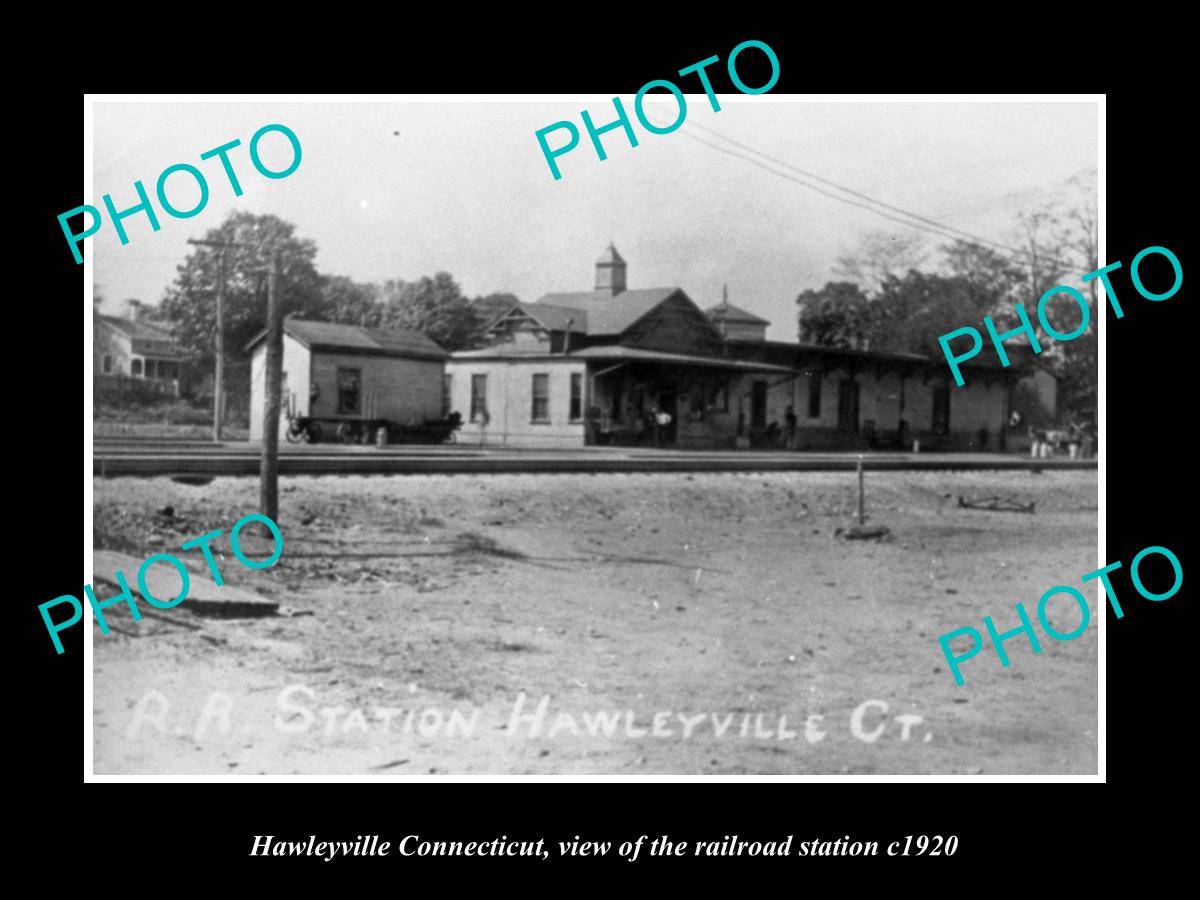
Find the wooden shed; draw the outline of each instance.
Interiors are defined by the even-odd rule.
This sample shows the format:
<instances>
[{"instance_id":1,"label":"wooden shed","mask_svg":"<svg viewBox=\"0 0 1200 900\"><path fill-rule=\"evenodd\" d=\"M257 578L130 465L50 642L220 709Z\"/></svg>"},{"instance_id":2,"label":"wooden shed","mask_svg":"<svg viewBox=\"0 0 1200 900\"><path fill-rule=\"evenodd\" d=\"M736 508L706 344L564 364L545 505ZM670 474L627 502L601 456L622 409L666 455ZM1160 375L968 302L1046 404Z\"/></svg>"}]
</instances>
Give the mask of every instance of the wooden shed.
<instances>
[{"instance_id":1,"label":"wooden shed","mask_svg":"<svg viewBox=\"0 0 1200 900\"><path fill-rule=\"evenodd\" d=\"M384 419L404 426L442 418L444 364L450 355L422 333L402 330L385 330L289 318L284 323L280 437L285 435L290 418L301 416L331 423ZM249 343L251 360L250 440L261 440L265 394L265 332Z\"/></svg>"}]
</instances>

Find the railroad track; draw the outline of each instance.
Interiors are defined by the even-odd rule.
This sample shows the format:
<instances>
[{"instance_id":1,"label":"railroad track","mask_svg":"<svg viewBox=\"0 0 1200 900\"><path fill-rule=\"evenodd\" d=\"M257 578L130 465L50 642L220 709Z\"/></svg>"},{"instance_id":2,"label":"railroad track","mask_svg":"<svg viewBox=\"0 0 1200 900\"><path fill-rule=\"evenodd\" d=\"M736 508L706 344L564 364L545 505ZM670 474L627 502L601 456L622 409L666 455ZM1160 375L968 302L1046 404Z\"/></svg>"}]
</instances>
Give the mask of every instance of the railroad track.
<instances>
[{"instance_id":1,"label":"railroad track","mask_svg":"<svg viewBox=\"0 0 1200 900\"><path fill-rule=\"evenodd\" d=\"M518 451L483 448L470 449L457 445L452 448L349 448L326 450L316 446L281 451L278 468L282 475L559 473L854 471L858 461L858 454L652 451ZM261 462L258 449L222 446L156 448L95 445L92 471L101 477L183 475L256 475ZM869 453L862 457L867 471L945 471L1097 469L1096 460L1036 459L996 454L905 454Z\"/></svg>"}]
</instances>

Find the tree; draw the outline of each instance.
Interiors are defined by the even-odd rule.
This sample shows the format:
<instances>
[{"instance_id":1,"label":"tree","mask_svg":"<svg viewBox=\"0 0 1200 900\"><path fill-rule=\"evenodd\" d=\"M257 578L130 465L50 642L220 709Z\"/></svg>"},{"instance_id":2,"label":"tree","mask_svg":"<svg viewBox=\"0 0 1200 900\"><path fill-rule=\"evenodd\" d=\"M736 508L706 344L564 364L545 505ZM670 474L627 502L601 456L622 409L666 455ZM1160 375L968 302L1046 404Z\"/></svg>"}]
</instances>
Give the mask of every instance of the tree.
<instances>
[{"instance_id":1,"label":"tree","mask_svg":"<svg viewBox=\"0 0 1200 900\"><path fill-rule=\"evenodd\" d=\"M464 297L459 286L448 272L441 271L431 278L425 275L416 282L388 281L383 287L382 292L385 308L383 321L386 328L408 329L422 332L449 351L471 348L476 344L481 324L480 317L471 302Z\"/></svg>"},{"instance_id":2,"label":"tree","mask_svg":"<svg viewBox=\"0 0 1200 900\"><path fill-rule=\"evenodd\" d=\"M1022 300L1027 277L1020 265L1007 255L995 251L978 243L958 241L941 246L944 263L943 267L949 275L963 278L977 288L995 292L999 305L989 313L1011 312L1013 304Z\"/></svg>"},{"instance_id":3,"label":"tree","mask_svg":"<svg viewBox=\"0 0 1200 900\"><path fill-rule=\"evenodd\" d=\"M960 275L947 276L910 270L904 277L889 276L873 300L868 332L870 349L917 353L933 357L941 356L937 337L962 324L978 322L997 305L999 295L997 286Z\"/></svg>"},{"instance_id":4,"label":"tree","mask_svg":"<svg viewBox=\"0 0 1200 900\"><path fill-rule=\"evenodd\" d=\"M1099 268L1096 170L1086 170L1070 178L1064 186L1035 208L1022 211L1018 217L1026 250L1022 260L1027 274L1025 306L1037 331L1042 350L1038 360L1059 377L1059 409L1064 418L1095 421L1098 395L1098 317L1104 311L1099 301L1098 278L1083 287L1089 323L1084 333L1069 341L1053 339L1041 328L1035 309L1045 292L1060 285L1081 288L1081 276ZM1080 304L1064 293L1047 302L1044 310L1049 323L1056 332L1071 334L1079 327L1082 314ZM1010 313L1005 317L1006 327L1015 327L1016 317Z\"/></svg>"},{"instance_id":5,"label":"tree","mask_svg":"<svg viewBox=\"0 0 1200 900\"><path fill-rule=\"evenodd\" d=\"M917 353L935 357L940 356L938 336L961 324L980 320L1000 303L1002 288L984 279L958 275L948 276L912 269L902 276L889 275L870 298L855 283L831 281L818 291L805 291L798 296L800 341L827 346L852 347L883 351Z\"/></svg>"},{"instance_id":6,"label":"tree","mask_svg":"<svg viewBox=\"0 0 1200 900\"><path fill-rule=\"evenodd\" d=\"M925 256L922 235L877 232L865 237L855 257L843 257L833 270L850 280L828 283L818 291L806 290L798 296L801 340L827 345L913 352L940 359L938 336L967 325L983 331L982 317L991 316L999 333L1021 325L1014 310L1018 302L1025 308L1043 350L1035 362L1059 378L1059 409L1065 417L1095 421L1097 398L1097 317L1103 312L1095 279L1083 291L1088 307L1089 327L1071 341L1053 340L1040 325L1037 309L1041 296L1059 285L1078 287L1082 275L1099 268L1097 244L1096 173L1090 169L1071 178L1060 190L1044 196L1040 204L1017 212L1017 242L1023 249L1009 256L974 242L958 241L943 245L937 272L919 270ZM1058 333L1071 334L1080 325L1080 305L1067 293L1048 302L1044 310L1049 325Z\"/></svg>"},{"instance_id":7,"label":"tree","mask_svg":"<svg viewBox=\"0 0 1200 900\"><path fill-rule=\"evenodd\" d=\"M1059 406L1068 418L1096 421L1098 398L1098 316L1105 314L1099 295L1099 279L1094 279L1083 288L1088 304L1090 322L1086 331L1073 341L1057 343L1057 353L1051 355L1059 376ZM1096 170L1090 168L1069 179L1060 195L1054 201L1060 209L1053 243L1058 253L1066 257L1066 265L1078 267L1061 284L1079 285L1081 276L1099 269ZM1070 333L1079 326L1079 305L1064 297L1051 302L1047 307L1049 321L1059 332Z\"/></svg>"},{"instance_id":8,"label":"tree","mask_svg":"<svg viewBox=\"0 0 1200 900\"><path fill-rule=\"evenodd\" d=\"M850 282L828 282L822 289L802 291L797 298L799 309L799 341L809 343L825 346L856 347L862 346L870 330L870 301L858 285Z\"/></svg>"},{"instance_id":9,"label":"tree","mask_svg":"<svg viewBox=\"0 0 1200 900\"><path fill-rule=\"evenodd\" d=\"M384 320L385 305L379 298L379 290L373 285L358 283L345 276L321 276L321 318L327 321L370 328L379 328Z\"/></svg>"},{"instance_id":10,"label":"tree","mask_svg":"<svg viewBox=\"0 0 1200 900\"><path fill-rule=\"evenodd\" d=\"M856 283L865 291L875 290L889 278L919 267L928 259L927 241L924 235L914 230L900 232L876 231L868 233L862 240L858 249L851 255L839 257L832 272L843 279Z\"/></svg>"},{"instance_id":11,"label":"tree","mask_svg":"<svg viewBox=\"0 0 1200 900\"><path fill-rule=\"evenodd\" d=\"M257 215L243 211L230 213L222 225L205 233L205 240L238 243L238 247L223 249L199 244L178 267L175 282L166 289L160 308L163 320L169 323L181 348L203 367L214 359L215 304L219 254L224 253L225 290L224 301L225 349L232 360L245 356L244 346L266 326L267 276L273 246L281 250L281 275L279 287L284 313L319 318L322 308L321 280L315 268L316 247L313 241L296 237L295 226L272 215Z\"/></svg>"}]
</instances>

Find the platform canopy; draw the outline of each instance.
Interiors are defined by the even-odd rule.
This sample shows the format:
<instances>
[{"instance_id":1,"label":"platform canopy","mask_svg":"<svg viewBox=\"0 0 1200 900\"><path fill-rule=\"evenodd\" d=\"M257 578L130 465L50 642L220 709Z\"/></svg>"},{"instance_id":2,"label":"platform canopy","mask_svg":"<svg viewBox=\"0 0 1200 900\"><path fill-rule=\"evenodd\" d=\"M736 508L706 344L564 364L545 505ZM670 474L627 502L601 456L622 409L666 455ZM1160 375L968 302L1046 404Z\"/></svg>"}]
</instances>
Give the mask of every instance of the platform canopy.
<instances>
[{"instance_id":1,"label":"platform canopy","mask_svg":"<svg viewBox=\"0 0 1200 900\"><path fill-rule=\"evenodd\" d=\"M597 361L631 361L738 370L745 372L788 374L799 374L797 369L766 363L716 357L681 354L649 349L614 345L610 346L593 346L569 353L564 358Z\"/></svg>"}]
</instances>

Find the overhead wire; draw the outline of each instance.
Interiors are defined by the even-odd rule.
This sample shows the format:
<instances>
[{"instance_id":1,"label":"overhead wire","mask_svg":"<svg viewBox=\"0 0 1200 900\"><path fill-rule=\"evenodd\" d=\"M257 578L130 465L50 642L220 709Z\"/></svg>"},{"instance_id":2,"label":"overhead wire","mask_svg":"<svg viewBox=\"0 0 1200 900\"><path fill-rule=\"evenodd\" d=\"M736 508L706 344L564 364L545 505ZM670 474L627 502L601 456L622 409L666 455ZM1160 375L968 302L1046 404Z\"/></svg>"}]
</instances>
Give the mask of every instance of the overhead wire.
<instances>
[{"instance_id":1,"label":"overhead wire","mask_svg":"<svg viewBox=\"0 0 1200 900\"><path fill-rule=\"evenodd\" d=\"M685 130L686 136L719 152L744 160L777 176L801 185L830 198L868 211L895 222L930 233L957 243L995 247L1014 257L1025 260L1032 260L1036 257L1031 251L1015 248L997 241L948 225L877 199L806 170L745 144L702 125L692 124L696 128L773 163L859 199L853 199L833 193L811 182L777 170L754 158L706 140ZM1074 267L1057 258L1048 255L1042 258L1066 269ZM891 213L896 213L907 218L901 218Z\"/></svg>"}]
</instances>

